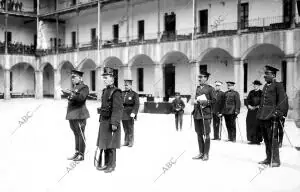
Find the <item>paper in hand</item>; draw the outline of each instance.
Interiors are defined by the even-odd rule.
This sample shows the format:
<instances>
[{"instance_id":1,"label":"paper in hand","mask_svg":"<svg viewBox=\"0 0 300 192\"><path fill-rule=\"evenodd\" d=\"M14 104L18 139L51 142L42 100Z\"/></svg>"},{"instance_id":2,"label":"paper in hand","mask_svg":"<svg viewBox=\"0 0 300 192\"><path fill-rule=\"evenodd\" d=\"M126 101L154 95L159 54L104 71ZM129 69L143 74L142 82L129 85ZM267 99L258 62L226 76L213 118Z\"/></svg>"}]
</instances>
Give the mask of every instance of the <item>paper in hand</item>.
<instances>
[{"instance_id":1,"label":"paper in hand","mask_svg":"<svg viewBox=\"0 0 300 192\"><path fill-rule=\"evenodd\" d=\"M207 101L206 95L204 94L201 95L197 97L197 101Z\"/></svg>"}]
</instances>

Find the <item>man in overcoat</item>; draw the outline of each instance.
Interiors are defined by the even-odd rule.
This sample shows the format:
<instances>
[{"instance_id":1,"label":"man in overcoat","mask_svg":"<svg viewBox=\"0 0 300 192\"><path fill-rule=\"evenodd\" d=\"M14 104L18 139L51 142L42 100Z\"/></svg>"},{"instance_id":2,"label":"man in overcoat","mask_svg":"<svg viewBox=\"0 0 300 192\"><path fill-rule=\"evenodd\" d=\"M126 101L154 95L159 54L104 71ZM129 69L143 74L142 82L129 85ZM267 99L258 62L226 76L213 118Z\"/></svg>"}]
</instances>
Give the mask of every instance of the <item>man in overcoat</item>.
<instances>
[{"instance_id":1,"label":"man in overcoat","mask_svg":"<svg viewBox=\"0 0 300 192\"><path fill-rule=\"evenodd\" d=\"M121 90L114 86L114 82L113 69L108 67L104 67L104 71L102 75L104 83L106 87L102 91L101 103L101 107L97 110L100 115L99 119L100 125L98 134L97 145L100 150L104 151L104 166L98 165L97 170L104 170L105 173L109 173L115 170L116 164L116 149L120 149L121 137L120 122L122 117L123 109L123 105L122 94ZM101 160L101 157L98 158Z\"/></svg>"},{"instance_id":2,"label":"man in overcoat","mask_svg":"<svg viewBox=\"0 0 300 192\"><path fill-rule=\"evenodd\" d=\"M89 111L88 110L86 106L86 100L88 96L89 92L89 90L88 86L84 84L82 80L83 72L75 70L71 70L71 75L73 87L71 90L62 90L64 94L68 95L68 104L66 118L69 122L72 131L73 131L75 138L75 153L72 157L68 158L69 160L80 161L84 160L84 155L86 146L85 139L85 135L84 135L86 123L86 119L90 117Z\"/></svg>"},{"instance_id":3,"label":"man in overcoat","mask_svg":"<svg viewBox=\"0 0 300 192\"><path fill-rule=\"evenodd\" d=\"M221 139L220 124L221 126L222 116L222 111L224 103L224 97L225 95L223 91L221 91L221 85L224 84L220 81L216 81L215 84L215 88L216 102L213 106L213 122L214 136L213 140L219 140Z\"/></svg>"}]
</instances>

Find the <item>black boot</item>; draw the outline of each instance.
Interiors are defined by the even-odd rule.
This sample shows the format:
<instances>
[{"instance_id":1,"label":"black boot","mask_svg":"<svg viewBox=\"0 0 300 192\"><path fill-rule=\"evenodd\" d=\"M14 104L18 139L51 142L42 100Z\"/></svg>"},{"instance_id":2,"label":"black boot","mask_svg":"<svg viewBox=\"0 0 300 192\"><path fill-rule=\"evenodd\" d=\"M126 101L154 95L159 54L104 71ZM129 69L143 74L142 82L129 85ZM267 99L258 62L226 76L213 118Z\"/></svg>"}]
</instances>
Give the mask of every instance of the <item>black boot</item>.
<instances>
[{"instance_id":1,"label":"black boot","mask_svg":"<svg viewBox=\"0 0 300 192\"><path fill-rule=\"evenodd\" d=\"M84 159L84 154L82 153L78 153L77 157L72 160L75 161L83 161Z\"/></svg>"},{"instance_id":2,"label":"black boot","mask_svg":"<svg viewBox=\"0 0 300 192\"><path fill-rule=\"evenodd\" d=\"M266 165L270 164L270 161L267 159L264 160L257 163L259 164L263 164Z\"/></svg>"},{"instance_id":3,"label":"black boot","mask_svg":"<svg viewBox=\"0 0 300 192\"><path fill-rule=\"evenodd\" d=\"M71 157L67 158L67 160L74 160L79 154L79 152L77 150L74 155Z\"/></svg>"},{"instance_id":4,"label":"black boot","mask_svg":"<svg viewBox=\"0 0 300 192\"><path fill-rule=\"evenodd\" d=\"M192 159L197 160L202 159L204 155L205 154L201 153L200 154L192 158Z\"/></svg>"},{"instance_id":5,"label":"black boot","mask_svg":"<svg viewBox=\"0 0 300 192\"><path fill-rule=\"evenodd\" d=\"M210 160L209 159L209 158L208 154L204 154L203 158L201 159L204 161Z\"/></svg>"}]
</instances>

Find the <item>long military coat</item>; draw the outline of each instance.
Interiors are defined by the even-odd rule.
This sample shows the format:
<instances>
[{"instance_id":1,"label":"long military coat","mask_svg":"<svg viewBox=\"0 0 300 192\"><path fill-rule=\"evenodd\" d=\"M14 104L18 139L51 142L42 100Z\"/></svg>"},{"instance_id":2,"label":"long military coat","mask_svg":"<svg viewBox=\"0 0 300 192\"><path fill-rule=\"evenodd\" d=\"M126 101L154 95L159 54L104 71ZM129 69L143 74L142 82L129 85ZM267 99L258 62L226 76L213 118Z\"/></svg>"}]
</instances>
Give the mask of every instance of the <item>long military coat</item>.
<instances>
[{"instance_id":1,"label":"long military coat","mask_svg":"<svg viewBox=\"0 0 300 192\"><path fill-rule=\"evenodd\" d=\"M66 118L67 120L82 119L86 119L90 117L89 111L88 110L86 106L86 100L89 93L89 89L88 86L82 83L80 83L72 88L73 93L68 97L68 104Z\"/></svg>"},{"instance_id":2,"label":"long military coat","mask_svg":"<svg viewBox=\"0 0 300 192\"><path fill-rule=\"evenodd\" d=\"M120 148L121 142L121 134L120 123L122 116L123 110L123 106L122 95L121 90L119 90L114 92L111 99L112 99L112 112L111 117L103 117L100 115L99 121L100 123L97 142L97 146L101 149L116 148ZM102 94L101 103L101 107L106 107L109 103L109 97L113 89L117 88L113 86L109 86L103 90ZM112 125L118 126L117 127L117 129L113 134L112 129Z\"/></svg>"},{"instance_id":3,"label":"long military coat","mask_svg":"<svg viewBox=\"0 0 300 192\"><path fill-rule=\"evenodd\" d=\"M271 85L265 84L263 88L263 92L258 112L257 113L257 118L261 120L269 120L275 112L280 116L286 116L288 111L288 99L282 83L281 83L274 81L270 84Z\"/></svg>"},{"instance_id":4,"label":"long military coat","mask_svg":"<svg viewBox=\"0 0 300 192\"><path fill-rule=\"evenodd\" d=\"M124 110L123 111L122 120L128 120L133 119L130 116L131 113L134 113L136 119L139 108L139 96L136 92L132 90L127 90L129 91L123 91L122 94Z\"/></svg>"}]
</instances>

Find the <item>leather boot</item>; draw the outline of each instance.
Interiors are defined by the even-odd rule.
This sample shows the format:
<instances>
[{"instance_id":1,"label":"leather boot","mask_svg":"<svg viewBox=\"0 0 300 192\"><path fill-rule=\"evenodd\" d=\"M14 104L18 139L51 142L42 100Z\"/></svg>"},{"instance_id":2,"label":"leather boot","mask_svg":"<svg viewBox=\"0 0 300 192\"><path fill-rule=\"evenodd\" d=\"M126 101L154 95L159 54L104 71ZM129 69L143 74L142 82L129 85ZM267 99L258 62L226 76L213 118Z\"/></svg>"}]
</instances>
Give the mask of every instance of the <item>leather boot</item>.
<instances>
[{"instance_id":1,"label":"leather boot","mask_svg":"<svg viewBox=\"0 0 300 192\"><path fill-rule=\"evenodd\" d=\"M81 153L79 153L76 158L73 159L73 161L83 161L84 159L84 155Z\"/></svg>"},{"instance_id":2,"label":"leather boot","mask_svg":"<svg viewBox=\"0 0 300 192\"><path fill-rule=\"evenodd\" d=\"M192 158L192 159L197 160L202 159L204 155L205 154L201 153L200 154Z\"/></svg>"},{"instance_id":3,"label":"leather boot","mask_svg":"<svg viewBox=\"0 0 300 192\"><path fill-rule=\"evenodd\" d=\"M67 158L67 160L74 160L79 154L79 152L77 150L74 155L71 157Z\"/></svg>"},{"instance_id":4,"label":"leather boot","mask_svg":"<svg viewBox=\"0 0 300 192\"><path fill-rule=\"evenodd\" d=\"M267 159L264 160L257 163L259 164L263 164L267 165L270 164L270 161Z\"/></svg>"},{"instance_id":5,"label":"leather boot","mask_svg":"<svg viewBox=\"0 0 300 192\"><path fill-rule=\"evenodd\" d=\"M208 154L204 154L203 158L201 159L204 161L210 160L209 159L209 158Z\"/></svg>"}]
</instances>

